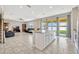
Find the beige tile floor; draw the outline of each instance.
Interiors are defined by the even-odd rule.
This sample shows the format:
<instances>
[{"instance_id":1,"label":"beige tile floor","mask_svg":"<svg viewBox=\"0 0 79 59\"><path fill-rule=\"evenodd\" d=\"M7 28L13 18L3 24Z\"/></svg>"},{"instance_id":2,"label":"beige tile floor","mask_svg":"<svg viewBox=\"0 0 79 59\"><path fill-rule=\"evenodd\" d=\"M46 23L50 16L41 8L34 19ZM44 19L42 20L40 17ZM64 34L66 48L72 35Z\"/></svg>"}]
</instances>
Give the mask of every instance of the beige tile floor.
<instances>
[{"instance_id":1,"label":"beige tile floor","mask_svg":"<svg viewBox=\"0 0 79 59\"><path fill-rule=\"evenodd\" d=\"M28 33L16 33L15 37L7 38L6 39L6 43L4 44L0 44L0 53L3 54L25 54L23 53L28 54L75 54L76 52L75 53L75 49L74 45L70 39L63 37L65 38L61 37L57 40L56 38L55 41L54 41L47 47L43 50L42 51L36 48L33 48L33 35Z\"/></svg>"}]
</instances>

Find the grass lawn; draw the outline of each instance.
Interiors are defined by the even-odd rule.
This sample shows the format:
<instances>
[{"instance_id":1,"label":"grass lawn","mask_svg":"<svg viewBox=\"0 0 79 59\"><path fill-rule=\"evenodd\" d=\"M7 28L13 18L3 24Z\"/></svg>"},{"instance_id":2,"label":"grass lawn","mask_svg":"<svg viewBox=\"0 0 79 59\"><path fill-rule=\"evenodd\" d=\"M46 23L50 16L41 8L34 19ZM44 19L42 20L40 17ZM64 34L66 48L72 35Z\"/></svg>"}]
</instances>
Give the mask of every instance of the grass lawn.
<instances>
[{"instance_id":1,"label":"grass lawn","mask_svg":"<svg viewBox=\"0 0 79 59\"><path fill-rule=\"evenodd\" d=\"M59 30L59 34L66 34L67 32L67 30Z\"/></svg>"}]
</instances>

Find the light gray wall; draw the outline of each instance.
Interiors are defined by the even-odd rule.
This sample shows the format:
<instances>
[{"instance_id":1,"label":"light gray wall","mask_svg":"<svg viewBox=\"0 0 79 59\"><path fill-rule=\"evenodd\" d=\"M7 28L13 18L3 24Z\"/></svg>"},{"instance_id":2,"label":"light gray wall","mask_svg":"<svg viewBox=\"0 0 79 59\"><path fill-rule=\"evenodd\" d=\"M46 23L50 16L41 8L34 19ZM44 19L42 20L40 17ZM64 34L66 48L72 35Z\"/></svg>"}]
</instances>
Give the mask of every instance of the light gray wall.
<instances>
[{"instance_id":1,"label":"light gray wall","mask_svg":"<svg viewBox=\"0 0 79 59\"><path fill-rule=\"evenodd\" d=\"M74 42L75 37L76 36L74 36L77 30L77 23L78 11L78 7L74 8L73 7L71 14L71 38Z\"/></svg>"},{"instance_id":2,"label":"light gray wall","mask_svg":"<svg viewBox=\"0 0 79 59\"><path fill-rule=\"evenodd\" d=\"M75 47L77 51L78 54L79 52L79 29L78 31L79 27L78 29L79 23L79 7L76 7L72 9L71 16L71 39L74 41Z\"/></svg>"},{"instance_id":3,"label":"light gray wall","mask_svg":"<svg viewBox=\"0 0 79 59\"><path fill-rule=\"evenodd\" d=\"M37 19L37 20L30 21L28 22L24 22L25 25L26 23L26 29L33 27L31 28L40 28L41 25L40 20L41 19ZM32 25L33 26L31 26L31 25Z\"/></svg>"},{"instance_id":4,"label":"light gray wall","mask_svg":"<svg viewBox=\"0 0 79 59\"><path fill-rule=\"evenodd\" d=\"M22 31L22 22L18 21L6 20L3 21L9 23L8 28L9 26L9 30L12 30L12 27L19 26L21 31Z\"/></svg>"}]
</instances>

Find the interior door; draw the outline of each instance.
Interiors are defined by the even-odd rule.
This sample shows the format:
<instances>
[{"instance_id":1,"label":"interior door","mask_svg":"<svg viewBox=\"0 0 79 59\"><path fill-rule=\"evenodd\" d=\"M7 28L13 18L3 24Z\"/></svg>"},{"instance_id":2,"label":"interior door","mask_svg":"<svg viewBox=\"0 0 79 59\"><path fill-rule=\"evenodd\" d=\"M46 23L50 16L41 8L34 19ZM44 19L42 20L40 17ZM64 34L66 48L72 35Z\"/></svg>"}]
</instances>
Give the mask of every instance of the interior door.
<instances>
[{"instance_id":1,"label":"interior door","mask_svg":"<svg viewBox=\"0 0 79 59\"><path fill-rule=\"evenodd\" d=\"M67 17L63 17L61 18L58 19L59 26L58 24L59 29L58 32L59 32L59 36L61 36L66 37L67 35L67 26L68 28L67 23Z\"/></svg>"},{"instance_id":2,"label":"interior door","mask_svg":"<svg viewBox=\"0 0 79 59\"><path fill-rule=\"evenodd\" d=\"M22 32L25 32L26 30L26 24L22 24Z\"/></svg>"}]
</instances>

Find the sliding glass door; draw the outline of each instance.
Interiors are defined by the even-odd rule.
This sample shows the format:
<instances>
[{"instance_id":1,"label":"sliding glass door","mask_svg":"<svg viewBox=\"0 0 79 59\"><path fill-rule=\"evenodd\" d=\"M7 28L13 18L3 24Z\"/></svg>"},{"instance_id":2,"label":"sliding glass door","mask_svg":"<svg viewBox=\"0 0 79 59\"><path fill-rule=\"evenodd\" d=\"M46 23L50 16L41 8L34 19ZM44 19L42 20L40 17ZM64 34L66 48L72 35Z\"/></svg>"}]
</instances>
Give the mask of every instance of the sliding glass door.
<instances>
[{"instance_id":1,"label":"sliding glass door","mask_svg":"<svg viewBox=\"0 0 79 59\"><path fill-rule=\"evenodd\" d=\"M62 18L58 17L60 18L50 19L52 20L49 19L47 20L48 24L48 31L52 33L56 36L61 36L66 37L67 35L68 29L67 16L65 17L60 17Z\"/></svg>"},{"instance_id":2,"label":"sliding glass door","mask_svg":"<svg viewBox=\"0 0 79 59\"><path fill-rule=\"evenodd\" d=\"M52 23L48 23L48 31L50 31L52 33L56 36L57 34L56 35L57 31L57 23L55 22L50 22Z\"/></svg>"},{"instance_id":3,"label":"sliding glass door","mask_svg":"<svg viewBox=\"0 0 79 59\"><path fill-rule=\"evenodd\" d=\"M59 36L63 36L64 37L65 36L66 38L67 34L67 28L68 30L67 25L67 18L65 17L61 18L59 18L58 20L59 26L58 24L59 29L58 32Z\"/></svg>"},{"instance_id":4,"label":"sliding glass door","mask_svg":"<svg viewBox=\"0 0 79 59\"><path fill-rule=\"evenodd\" d=\"M55 35L54 36L58 35L57 34L57 22L56 18L54 19L49 19L47 20L48 24L47 28L48 26L48 32L50 32Z\"/></svg>"},{"instance_id":5,"label":"sliding glass door","mask_svg":"<svg viewBox=\"0 0 79 59\"><path fill-rule=\"evenodd\" d=\"M43 19L42 22L42 26L41 24L42 30L42 32L46 32L54 34L55 37L59 36L60 37L66 37L71 33L67 33L70 31L68 25L69 27L68 23L68 19L69 20L67 16L63 16L65 17L59 17L48 19Z\"/></svg>"},{"instance_id":6,"label":"sliding glass door","mask_svg":"<svg viewBox=\"0 0 79 59\"><path fill-rule=\"evenodd\" d=\"M47 27L46 23L47 25L46 19L41 19L41 31L45 33L47 31L46 27Z\"/></svg>"}]
</instances>

